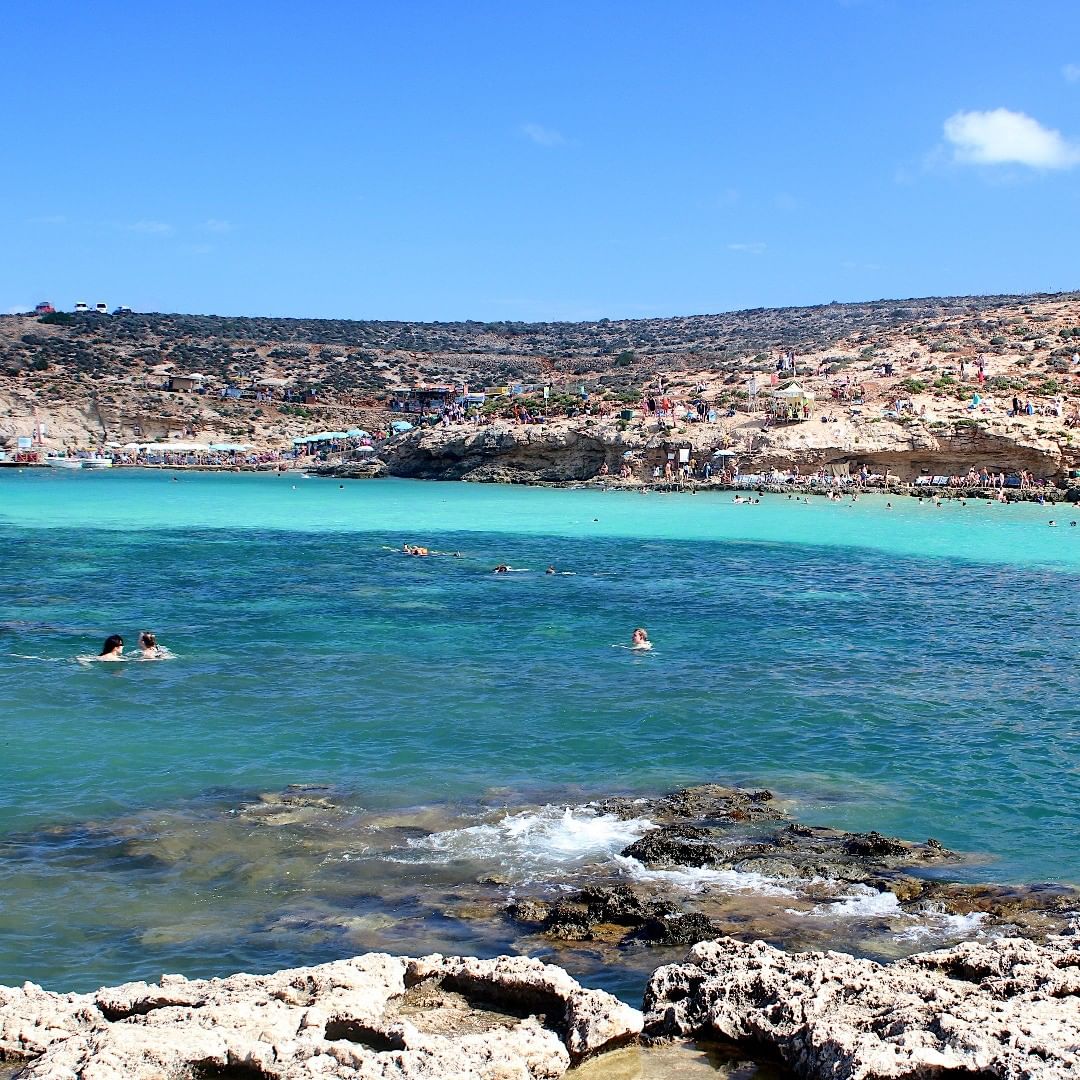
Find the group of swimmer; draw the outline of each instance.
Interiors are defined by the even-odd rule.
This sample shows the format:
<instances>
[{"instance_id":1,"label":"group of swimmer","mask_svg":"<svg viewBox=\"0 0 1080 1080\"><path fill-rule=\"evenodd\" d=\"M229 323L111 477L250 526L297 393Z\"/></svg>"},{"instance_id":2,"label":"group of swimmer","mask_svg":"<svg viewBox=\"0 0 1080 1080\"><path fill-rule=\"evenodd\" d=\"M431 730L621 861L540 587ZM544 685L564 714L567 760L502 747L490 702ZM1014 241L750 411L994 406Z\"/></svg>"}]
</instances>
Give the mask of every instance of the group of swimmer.
<instances>
[{"instance_id":1,"label":"group of swimmer","mask_svg":"<svg viewBox=\"0 0 1080 1080\"><path fill-rule=\"evenodd\" d=\"M171 658L171 654L167 648L158 644L155 633L143 630L140 634L138 640L139 660L161 660ZM124 661L135 658L123 655L124 641L121 635L115 634L108 637L103 644L100 654L95 657L89 658L98 661Z\"/></svg>"}]
</instances>

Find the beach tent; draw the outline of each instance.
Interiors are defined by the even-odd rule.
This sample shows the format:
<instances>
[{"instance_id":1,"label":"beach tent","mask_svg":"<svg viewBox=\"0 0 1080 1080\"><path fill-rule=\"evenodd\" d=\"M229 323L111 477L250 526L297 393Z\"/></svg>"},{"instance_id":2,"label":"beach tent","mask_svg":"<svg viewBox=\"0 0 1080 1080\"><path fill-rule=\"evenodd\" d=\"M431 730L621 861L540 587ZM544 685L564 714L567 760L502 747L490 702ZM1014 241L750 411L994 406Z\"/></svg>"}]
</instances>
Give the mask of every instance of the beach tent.
<instances>
[{"instance_id":1,"label":"beach tent","mask_svg":"<svg viewBox=\"0 0 1080 1080\"><path fill-rule=\"evenodd\" d=\"M796 383L792 383L785 388L773 391L771 395L771 408L774 416L791 419L802 419L805 415L804 409L816 400L814 392L805 389Z\"/></svg>"},{"instance_id":2,"label":"beach tent","mask_svg":"<svg viewBox=\"0 0 1080 1080\"><path fill-rule=\"evenodd\" d=\"M815 393L804 389L796 383L793 383L783 389L779 390L773 392L772 397L782 399L791 402L795 401L804 402L814 401L816 397Z\"/></svg>"},{"instance_id":3,"label":"beach tent","mask_svg":"<svg viewBox=\"0 0 1080 1080\"><path fill-rule=\"evenodd\" d=\"M343 439L347 437L346 432L321 432L308 436L293 438L293 445L317 443L334 440Z\"/></svg>"}]
</instances>

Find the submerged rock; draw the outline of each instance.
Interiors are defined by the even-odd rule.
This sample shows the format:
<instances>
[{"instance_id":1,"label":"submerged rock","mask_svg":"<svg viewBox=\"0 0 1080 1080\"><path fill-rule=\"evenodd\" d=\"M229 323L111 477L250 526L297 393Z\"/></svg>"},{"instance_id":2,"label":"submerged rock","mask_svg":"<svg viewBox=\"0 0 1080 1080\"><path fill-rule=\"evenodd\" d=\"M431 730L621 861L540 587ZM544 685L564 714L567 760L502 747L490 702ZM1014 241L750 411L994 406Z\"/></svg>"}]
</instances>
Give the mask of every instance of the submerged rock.
<instances>
[{"instance_id":1,"label":"submerged rock","mask_svg":"<svg viewBox=\"0 0 1080 1080\"><path fill-rule=\"evenodd\" d=\"M645 995L646 1033L649 1037L712 1036L772 1050L801 1077L853 1080L948 1077L976 1080L1062 1080L1080 1075L1080 940L1057 937L1040 946L1024 939L1004 939L989 943L968 942L946 950L920 954L886 965L836 952L786 954L760 941L744 943L728 938L694 945L685 964L664 966L654 973Z\"/></svg>"},{"instance_id":2,"label":"submerged rock","mask_svg":"<svg viewBox=\"0 0 1080 1080\"><path fill-rule=\"evenodd\" d=\"M232 1075L279 1080L308 1077L391 1080L395 1077L503 1080L558 1080L574 1061L635 1039L643 1026L641 1013L602 991L585 989L561 969L525 957L471 958L434 956L412 959L374 953L328 964L258 976L239 974L223 979L189 980L177 975L163 976L159 984L131 983L86 994L54 994L28 983L19 989L0 987L0 1060L27 1060L20 1077L58 1080L91 1075L97 1080Z\"/></svg>"},{"instance_id":3,"label":"submerged rock","mask_svg":"<svg viewBox=\"0 0 1080 1080\"><path fill-rule=\"evenodd\" d=\"M645 816L661 825L673 825L692 821L707 824L730 824L754 821L780 821L788 819L786 812L773 802L774 796L770 791L733 788L717 784L704 784L678 790L658 798L643 798L611 797L593 804L599 812L612 814L626 819Z\"/></svg>"}]
</instances>

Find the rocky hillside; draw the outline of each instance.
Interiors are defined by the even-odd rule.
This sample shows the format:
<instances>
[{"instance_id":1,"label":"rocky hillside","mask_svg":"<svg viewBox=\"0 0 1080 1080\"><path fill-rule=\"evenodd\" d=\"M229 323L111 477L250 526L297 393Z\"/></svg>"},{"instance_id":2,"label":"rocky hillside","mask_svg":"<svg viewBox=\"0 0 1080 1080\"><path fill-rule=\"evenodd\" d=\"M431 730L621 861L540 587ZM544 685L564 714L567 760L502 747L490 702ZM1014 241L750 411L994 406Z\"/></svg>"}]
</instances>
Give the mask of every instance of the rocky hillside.
<instances>
[{"instance_id":1,"label":"rocky hillside","mask_svg":"<svg viewBox=\"0 0 1080 1080\"><path fill-rule=\"evenodd\" d=\"M1052 429L1055 404L1063 407L1063 420L1080 405L1080 293L916 299L641 320L604 320L586 323L427 323L251 318L159 314L0 316L0 443L31 432L35 418L49 420L53 439L84 444L135 438L239 438L270 446L319 427L377 423L390 387L404 383L457 381L473 388L516 381L576 394L583 384L593 397L617 405L634 403L663 376L663 390L683 402L701 393L717 406L742 404L749 375L775 371L778 354L794 351L799 379L813 378L819 395L838 379L864 384L872 401L924 394L946 411L971 399L974 359L982 355L989 381L979 391L1006 404L1015 396L1034 402ZM216 378L216 384L250 385L260 378L286 379L297 389L316 391L317 406L231 400L162 391L162 376L196 372Z\"/></svg>"}]
</instances>

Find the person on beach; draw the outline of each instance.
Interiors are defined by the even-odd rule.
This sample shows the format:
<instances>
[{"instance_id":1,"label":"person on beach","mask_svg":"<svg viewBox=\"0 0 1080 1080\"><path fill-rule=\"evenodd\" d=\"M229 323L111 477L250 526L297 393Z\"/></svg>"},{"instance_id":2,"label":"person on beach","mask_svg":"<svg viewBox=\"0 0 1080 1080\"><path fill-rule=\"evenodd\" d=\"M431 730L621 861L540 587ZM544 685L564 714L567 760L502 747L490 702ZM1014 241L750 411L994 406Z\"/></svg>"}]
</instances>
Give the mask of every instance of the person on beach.
<instances>
[{"instance_id":1,"label":"person on beach","mask_svg":"<svg viewBox=\"0 0 1080 1080\"><path fill-rule=\"evenodd\" d=\"M111 635L104 642L101 652L96 659L100 661L120 661L124 659L123 654L124 643L121 635Z\"/></svg>"},{"instance_id":2,"label":"person on beach","mask_svg":"<svg viewBox=\"0 0 1080 1080\"><path fill-rule=\"evenodd\" d=\"M639 627L634 629L632 633L631 644L630 648L635 651L647 651L652 649L652 644L648 638L647 631L643 628Z\"/></svg>"}]
</instances>

